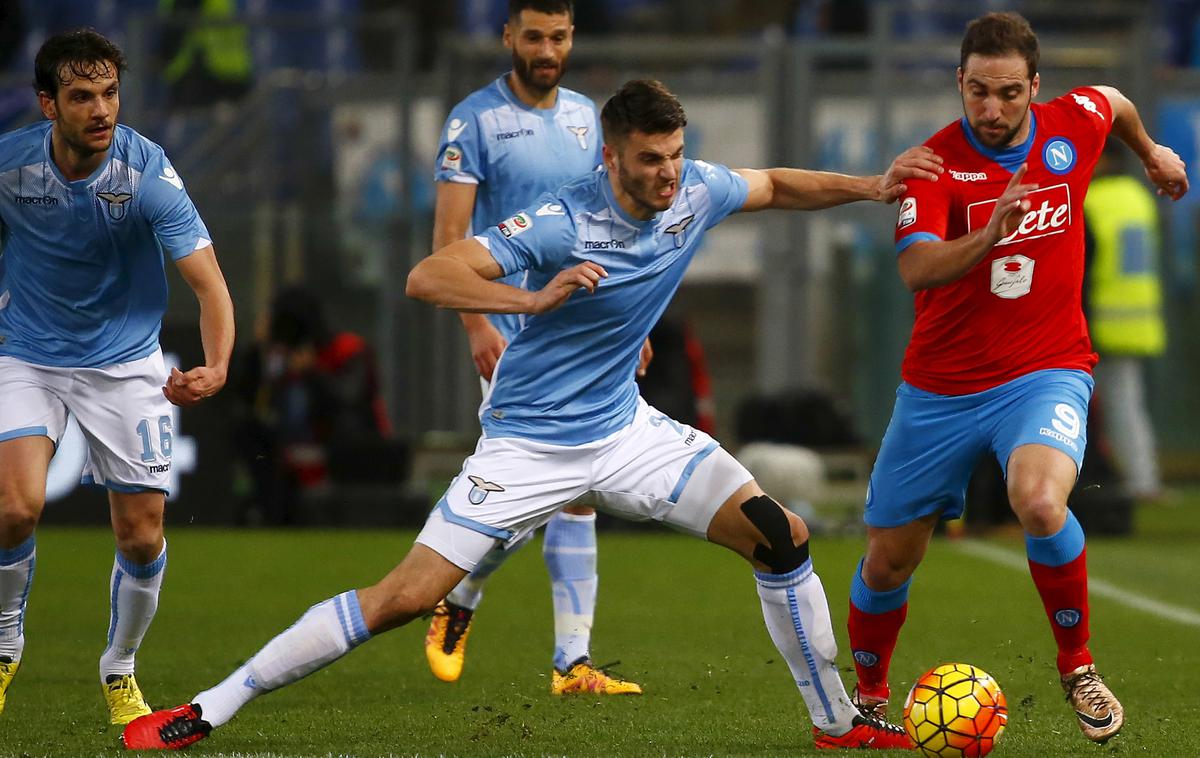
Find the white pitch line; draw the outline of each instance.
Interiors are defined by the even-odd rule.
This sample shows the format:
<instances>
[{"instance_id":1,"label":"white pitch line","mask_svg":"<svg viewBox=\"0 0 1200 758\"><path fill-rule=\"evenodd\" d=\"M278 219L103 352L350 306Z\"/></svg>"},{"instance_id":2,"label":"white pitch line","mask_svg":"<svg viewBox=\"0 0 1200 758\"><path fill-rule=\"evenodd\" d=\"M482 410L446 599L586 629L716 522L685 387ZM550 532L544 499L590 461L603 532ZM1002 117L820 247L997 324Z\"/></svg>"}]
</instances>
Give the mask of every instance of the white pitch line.
<instances>
[{"instance_id":1,"label":"white pitch line","mask_svg":"<svg viewBox=\"0 0 1200 758\"><path fill-rule=\"evenodd\" d=\"M1103 597L1130 608L1142 611L1157 617L1190 626L1200 627L1200 613L1190 609L1150 599L1116 586L1104 580L1088 577L1089 595ZM971 539L952 544L958 551L1024 572L1028 571L1028 564L1025 555L976 540Z\"/></svg>"}]
</instances>

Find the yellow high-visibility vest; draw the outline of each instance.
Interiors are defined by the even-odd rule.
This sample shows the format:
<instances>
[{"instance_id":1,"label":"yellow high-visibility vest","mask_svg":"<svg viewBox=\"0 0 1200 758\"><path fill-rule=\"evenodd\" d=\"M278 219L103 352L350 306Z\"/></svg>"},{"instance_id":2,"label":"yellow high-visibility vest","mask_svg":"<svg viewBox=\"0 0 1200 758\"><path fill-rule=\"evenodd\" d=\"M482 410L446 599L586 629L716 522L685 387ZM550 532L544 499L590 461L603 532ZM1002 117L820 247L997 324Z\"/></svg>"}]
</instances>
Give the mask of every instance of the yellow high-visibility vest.
<instances>
[{"instance_id":1,"label":"yellow high-visibility vest","mask_svg":"<svg viewBox=\"0 0 1200 758\"><path fill-rule=\"evenodd\" d=\"M204 23L185 31L180 48L164 69L164 76L168 82L178 81L192 67L199 56L203 66L216 80L228 82L248 82L252 66L248 30L244 24L234 21L236 17L236 0L204 0L200 10L202 16L215 22L211 24ZM160 0L160 12L170 12L174 7L174 0Z\"/></svg>"},{"instance_id":2,"label":"yellow high-visibility vest","mask_svg":"<svg viewBox=\"0 0 1200 758\"><path fill-rule=\"evenodd\" d=\"M1095 243L1095 250L1090 262L1089 325L1094 348L1100 353L1151 356L1162 354L1166 343L1165 326L1162 314L1162 294L1159 276L1159 220L1154 197L1138 179L1126 176L1113 176L1093 179L1084 203L1085 217Z\"/></svg>"}]
</instances>

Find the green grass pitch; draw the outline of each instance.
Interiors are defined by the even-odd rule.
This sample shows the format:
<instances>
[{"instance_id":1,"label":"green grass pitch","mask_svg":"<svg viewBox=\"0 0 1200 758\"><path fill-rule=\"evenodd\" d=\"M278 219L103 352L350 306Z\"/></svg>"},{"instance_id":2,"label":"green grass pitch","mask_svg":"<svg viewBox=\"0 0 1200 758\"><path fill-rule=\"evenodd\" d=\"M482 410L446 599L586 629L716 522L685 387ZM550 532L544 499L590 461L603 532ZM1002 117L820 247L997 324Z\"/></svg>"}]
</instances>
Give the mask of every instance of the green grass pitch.
<instances>
[{"instance_id":1,"label":"green grass pitch","mask_svg":"<svg viewBox=\"0 0 1200 758\"><path fill-rule=\"evenodd\" d=\"M439 683L428 673L422 650L424 621L382 636L298 684L261 698L190 753L194 755L478 755L663 756L816 754L802 703L763 626L752 576L741 560L723 550L665 531L600 534L601 589L592 649L598 663L620 658L619 671L646 686L644 698L557 700L548 694L552 628L548 581L536 546L518 555L494 578L472 633L464 678L456 684ZM1173 505L1141 509L1134 539L1088 541L1092 577L1128 594L1122 599L1092 594L1093 647L1102 671L1127 708L1125 733L1101 748L1080 736L1057 685L1051 636L1027 571L982 557L962 543L936 540L913 585L909 618L893 664L893 718L898 720L905 691L922 671L938 663L964 660L995 675L1010 702L1010 725L994 756L1200 755L1200 710L1194 706L1200 597L1195 585L1195 550L1200 541L1200 492L1191 492ZM178 704L223 677L313 603L382 576L410 547L412 532L218 531L170 527L170 562L160 609L139 656L139 681L151 702L161 707ZM106 634L111 537L105 530L45 529L38 534L38 568L27 616L25 656L0 720L0 756L117 756L117 730L105 725L95 665ZM844 635L849 578L863 546L857 538L820 538L813 542L814 561L831 601L844 666L851 664ZM1128 597L1149 599L1186 611L1180 620L1129 605ZM1017 536L985 542L1020 559L1023 544Z\"/></svg>"}]
</instances>

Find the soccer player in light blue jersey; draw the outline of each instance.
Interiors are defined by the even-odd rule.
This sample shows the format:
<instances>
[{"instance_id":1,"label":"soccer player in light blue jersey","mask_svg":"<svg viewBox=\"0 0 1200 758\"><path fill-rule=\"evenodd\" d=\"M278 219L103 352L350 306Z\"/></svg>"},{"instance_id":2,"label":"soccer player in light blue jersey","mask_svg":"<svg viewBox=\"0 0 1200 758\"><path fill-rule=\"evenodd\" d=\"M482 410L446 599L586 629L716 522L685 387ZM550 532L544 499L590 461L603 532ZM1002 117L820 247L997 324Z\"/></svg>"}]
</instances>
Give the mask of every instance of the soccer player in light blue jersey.
<instances>
[{"instance_id":1,"label":"soccer player in light blue jersey","mask_svg":"<svg viewBox=\"0 0 1200 758\"><path fill-rule=\"evenodd\" d=\"M166 561L163 516L171 459L171 404L192 405L222 389L235 336L232 303L205 226L161 148L117 121L124 56L114 44L92 30L77 30L47 39L35 58L35 86L45 121L0 136L0 629L0 711L24 651L24 615L36 561L35 530L44 506L48 467L71 413L76 417L89 446L84 479L107 488L116 547L110 587L110 623L98 674L112 724L123 724L150 712L134 678L135 656L156 609ZM168 296L163 254L168 254L200 302L205 366L167 373L157 339Z\"/></svg>"},{"instance_id":2,"label":"soccer player in light blue jersey","mask_svg":"<svg viewBox=\"0 0 1200 758\"><path fill-rule=\"evenodd\" d=\"M818 747L906 748L911 744L902 729L861 713L851 704L836 667L836 644L824 591L809 556L808 531L802 520L767 497L748 472L710 436L659 413L639 398L634 378L642 343L671 298L706 231L733 212L766 209L818 209L859 200L891 201L906 190L907 177L935 178L940 168L929 150L920 147L904 153L883 176L863 178L795 169L739 170L682 158L686 117L677 99L657 81L629 81L602 109L604 170L577 179L471 239L456 242L420 262L408 276L407 294L458 311L526 314L527 322L502 355L480 415L484 434L401 563L378 583L319 602L222 682L181 706L135 720L123 732L127 749L180 748L204 738L251 700L327 665L377 634L411 622L433 607L498 544L513 544L579 498L626 519L659 521L735 551L752 565L766 627L787 663L813 721ZM518 270L530 272L527 290L495 281Z\"/></svg>"},{"instance_id":3,"label":"soccer player in light blue jersey","mask_svg":"<svg viewBox=\"0 0 1200 758\"><path fill-rule=\"evenodd\" d=\"M443 130L436 166L437 195L433 237L435 250L483 230L516 213L542 194L596 169L601 161L600 132L594 103L584 95L560 86L573 41L573 8L570 0L510 0L503 42L512 52L512 70L467 97L451 110ZM553 694L641 694L641 687L594 666L590 657L590 637L598 583L594 508L578 503L556 513L546 526L543 554L551 580L556 635L551 688ZM453 682L460 677L474 612L482 599L484 585L493 572L534 534L517 544L497 546L435 609L425 643L426 658L436 678ZM524 324L524 314L461 314L474 362L486 388L499 357ZM528 272L515 271L500 280L521 287Z\"/></svg>"}]
</instances>

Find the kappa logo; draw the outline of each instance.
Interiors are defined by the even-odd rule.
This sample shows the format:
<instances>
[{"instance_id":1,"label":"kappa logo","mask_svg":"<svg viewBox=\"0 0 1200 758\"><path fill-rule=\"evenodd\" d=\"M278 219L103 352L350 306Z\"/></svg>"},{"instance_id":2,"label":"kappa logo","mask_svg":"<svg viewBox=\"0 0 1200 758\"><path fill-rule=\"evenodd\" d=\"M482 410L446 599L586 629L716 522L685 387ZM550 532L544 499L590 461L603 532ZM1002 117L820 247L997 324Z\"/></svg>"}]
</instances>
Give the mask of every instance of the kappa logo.
<instances>
[{"instance_id":1,"label":"kappa logo","mask_svg":"<svg viewBox=\"0 0 1200 758\"><path fill-rule=\"evenodd\" d=\"M134 197L129 193L99 192L96 197L106 202L109 216L114 220L120 220L124 218L126 214L126 203Z\"/></svg>"},{"instance_id":2,"label":"kappa logo","mask_svg":"<svg viewBox=\"0 0 1200 758\"><path fill-rule=\"evenodd\" d=\"M528 214L522 212L499 223L497 227L504 237L509 239L522 233L533 226L533 222Z\"/></svg>"},{"instance_id":3,"label":"kappa logo","mask_svg":"<svg viewBox=\"0 0 1200 758\"><path fill-rule=\"evenodd\" d=\"M475 475L469 475L468 479L474 485L468 493L468 498L469 502L475 505L482 504L490 492L504 492L505 488L493 482L489 482L483 478Z\"/></svg>"},{"instance_id":4,"label":"kappa logo","mask_svg":"<svg viewBox=\"0 0 1200 758\"><path fill-rule=\"evenodd\" d=\"M465 122L457 118L453 118L447 126L447 139L451 142L456 141L461 134L465 129L467 125Z\"/></svg>"},{"instance_id":5,"label":"kappa logo","mask_svg":"<svg viewBox=\"0 0 1200 758\"><path fill-rule=\"evenodd\" d=\"M181 178L173 168L168 165L164 170L162 174L158 177L172 186L181 191L183 190L183 183Z\"/></svg>"},{"instance_id":6,"label":"kappa logo","mask_svg":"<svg viewBox=\"0 0 1200 758\"><path fill-rule=\"evenodd\" d=\"M565 215L565 210L560 204L554 203L544 203L534 214L539 217L543 216Z\"/></svg>"},{"instance_id":7,"label":"kappa logo","mask_svg":"<svg viewBox=\"0 0 1200 758\"><path fill-rule=\"evenodd\" d=\"M696 215L692 214L669 226L664 231L668 234L672 234L676 248L682 247L685 241L685 232L694 220Z\"/></svg>"},{"instance_id":8,"label":"kappa logo","mask_svg":"<svg viewBox=\"0 0 1200 758\"><path fill-rule=\"evenodd\" d=\"M1027 195L1030 205L1030 209L1013 232L998 242L997 246L1014 244L1066 232L1072 223L1070 187L1064 183L1035 190ZM996 199L969 204L967 210L968 232L986 227L994 210Z\"/></svg>"},{"instance_id":9,"label":"kappa logo","mask_svg":"<svg viewBox=\"0 0 1200 758\"><path fill-rule=\"evenodd\" d=\"M587 136L591 128L587 126L567 126L566 128L574 134L577 140L579 145L582 150L587 150L588 148Z\"/></svg>"},{"instance_id":10,"label":"kappa logo","mask_svg":"<svg viewBox=\"0 0 1200 758\"><path fill-rule=\"evenodd\" d=\"M1072 93L1070 95L1075 102L1086 111L1104 120L1105 116L1098 108L1095 103L1089 96L1078 93Z\"/></svg>"},{"instance_id":11,"label":"kappa logo","mask_svg":"<svg viewBox=\"0 0 1200 758\"><path fill-rule=\"evenodd\" d=\"M988 177L986 173L982 172L964 172L951 169L949 172L952 178L957 181L969 182L986 181Z\"/></svg>"}]
</instances>

